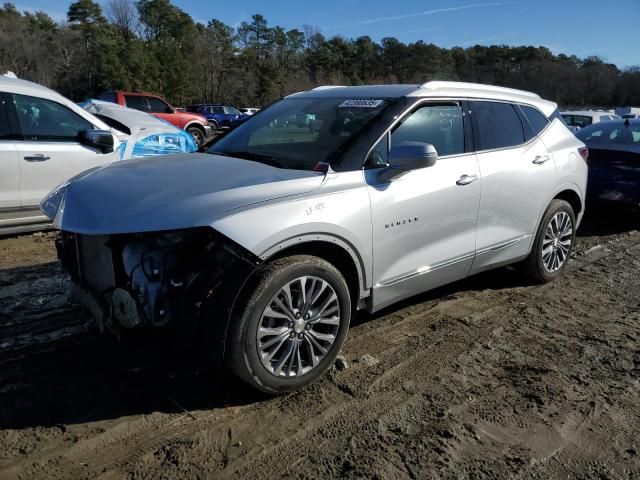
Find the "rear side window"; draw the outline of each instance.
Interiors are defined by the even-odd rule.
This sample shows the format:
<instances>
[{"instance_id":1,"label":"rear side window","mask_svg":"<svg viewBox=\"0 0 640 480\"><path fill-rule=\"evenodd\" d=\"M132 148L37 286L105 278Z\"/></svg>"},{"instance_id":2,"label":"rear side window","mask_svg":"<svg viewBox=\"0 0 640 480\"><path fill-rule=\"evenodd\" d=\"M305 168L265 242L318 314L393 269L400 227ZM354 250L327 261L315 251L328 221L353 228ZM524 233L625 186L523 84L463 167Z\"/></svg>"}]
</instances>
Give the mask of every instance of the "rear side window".
<instances>
[{"instance_id":1,"label":"rear side window","mask_svg":"<svg viewBox=\"0 0 640 480\"><path fill-rule=\"evenodd\" d=\"M138 110L147 111L147 106L145 97L137 95L125 95L125 104L128 108L132 108Z\"/></svg>"},{"instance_id":2,"label":"rear side window","mask_svg":"<svg viewBox=\"0 0 640 480\"><path fill-rule=\"evenodd\" d=\"M465 150L464 141L464 133L462 107L458 105L429 105L418 109L406 118L391 134L391 147L413 142L430 143L436 148L439 156L463 154Z\"/></svg>"},{"instance_id":3,"label":"rear side window","mask_svg":"<svg viewBox=\"0 0 640 480\"><path fill-rule=\"evenodd\" d=\"M65 106L53 101L37 97L14 94L13 97L17 115L24 139L34 141L74 141L80 131L94 129L93 125L82 117Z\"/></svg>"},{"instance_id":4,"label":"rear side window","mask_svg":"<svg viewBox=\"0 0 640 480\"><path fill-rule=\"evenodd\" d=\"M520 108L523 113L526 120L531 128L532 132L532 136L536 136L543 130L544 130L549 123L549 120L541 112L534 108L529 106L520 105L519 109ZM527 141L531 138L527 135Z\"/></svg>"},{"instance_id":5,"label":"rear side window","mask_svg":"<svg viewBox=\"0 0 640 480\"><path fill-rule=\"evenodd\" d=\"M475 120L479 146L478 150L487 150L511 147L524 143L525 139L523 127L522 123L513 105L508 103L490 102L474 102L472 109Z\"/></svg>"}]
</instances>

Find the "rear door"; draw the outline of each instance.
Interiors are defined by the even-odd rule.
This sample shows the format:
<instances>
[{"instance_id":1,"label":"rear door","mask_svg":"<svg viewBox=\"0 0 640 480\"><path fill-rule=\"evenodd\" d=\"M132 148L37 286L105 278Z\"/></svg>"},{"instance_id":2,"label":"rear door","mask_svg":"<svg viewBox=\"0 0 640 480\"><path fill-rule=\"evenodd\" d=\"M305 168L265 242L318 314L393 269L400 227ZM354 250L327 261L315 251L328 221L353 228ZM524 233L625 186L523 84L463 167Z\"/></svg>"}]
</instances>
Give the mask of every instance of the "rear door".
<instances>
[{"instance_id":1,"label":"rear door","mask_svg":"<svg viewBox=\"0 0 640 480\"><path fill-rule=\"evenodd\" d=\"M530 124L524 116L519 106L504 102L488 101L473 101L471 105L475 142L481 177L481 197L477 231L477 252L472 271L474 273L525 257L529 251L532 237L536 230L540 214L552 197L555 186L556 173L553 156L538 134L534 135ZM548 120L538 111L547 124Z\"/></svg>"},{"instance_id":2,"label":"rear door","mask_svg":"<svg viewBox=\"0 0 640 480\"><path fill-rule=\"evenodd\" d=\"M15 133L12 127L9 118L7 104L9 97L4 93L0 92L0 227L4 219L15 218L21 206L20 189L20 173Z\"/></svg>"},{"instance_id":3,"label":"rear door","mask_svg":"<svg viewBox=\"0 0 640 480\"><path fill-rule=\"evenodd\" d=\"M44 98L13 94L13 105L20 129L21 139L16 142L20 168L20 187L23 211L32 211L35 216L40 216L39 205L44 196L59 184L85 170L112 161L115 157L115 153L105 154L98 150L82 145L76 140L80 131L94 129L94 125L64 105Z\"/></svg>"}]
</instances>

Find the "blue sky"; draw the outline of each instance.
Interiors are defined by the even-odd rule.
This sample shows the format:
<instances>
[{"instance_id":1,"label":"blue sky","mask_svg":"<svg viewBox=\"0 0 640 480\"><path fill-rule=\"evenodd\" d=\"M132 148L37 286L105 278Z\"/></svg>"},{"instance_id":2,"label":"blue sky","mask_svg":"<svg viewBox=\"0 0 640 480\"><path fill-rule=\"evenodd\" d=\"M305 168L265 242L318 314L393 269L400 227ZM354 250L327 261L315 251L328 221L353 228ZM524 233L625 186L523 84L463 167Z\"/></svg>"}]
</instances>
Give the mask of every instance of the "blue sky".
<instances>
[{"instance_id":1,"label":"blue sky","mask_svg":"<svg viewBox=\"0 0 640 480\"><path fill-rule=\"evenodd\" d=\"M427 41L443 47L500 44L546 46L556 53L574 54L580 57L598 55L621 67L640 64L640 0L516 0L512 1L452 0L399 0L392 2L385 0L324 0L320 3L303 0L235 0L231 1L191 0L173 0L174 4L185 10L196 20L204 23L215 17L235 27L243 21L249 21L252 14L259 13L265 16L271 25L280 25L288 29L300 27L305 24L317 27L327 36L340 35L351 38L367 34L377 41L386 36L393 36L404 42ZM57 19L64 19L70 0L13 0L19 10L45 10Z\"/></svg>"}]
</instances>

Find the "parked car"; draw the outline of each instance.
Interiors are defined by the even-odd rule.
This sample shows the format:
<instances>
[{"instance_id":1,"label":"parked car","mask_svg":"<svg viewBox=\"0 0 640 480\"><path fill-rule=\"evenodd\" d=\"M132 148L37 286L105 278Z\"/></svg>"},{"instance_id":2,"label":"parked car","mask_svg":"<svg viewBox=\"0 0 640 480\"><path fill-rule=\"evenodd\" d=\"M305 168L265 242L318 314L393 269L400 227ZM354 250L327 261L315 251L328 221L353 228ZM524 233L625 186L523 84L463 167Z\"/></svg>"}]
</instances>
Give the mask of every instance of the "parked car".
<instances>
[{"instance_id":1,"label":"parked car","mask_svg":"<svg viewBox=\"0 0 640 480\"><path fill-rule=\"evenodd\" d=\"M212 135L212 131L205 116L196 113L181 111L170 105L165 99L158 95L149 93L117 91L103 93L99 96L99 100L110 102L148 113L168 122L176 127L184 130L192 135L198 146L202 145L208 136Z\"/></svg>"},{"instance_id":2,"label":"parked car","mask_svg":"<svg viewBox=\"0 0 640 480\"><path fill-rule=\"evenodd\" d=\"M567 124L572 127L583 128L594 123L605 121L616 120L621 118L616 114L604 111L595 111L587 110L585 111L565 111L561 112L561 115Z\"/></svg>"},{"instance_id":3,"label":"parked car","mask_svg":"<svg viewBox=\"0 0 640 480\"><path fill-rule=\"evenodd\" d=\"M39 205L43 198L57 185L85 170L117 160L121 141L110 129L108 125L57 93L38 84L15 78L0 76L0 234L8 234L41 229L50 221L40 210Z\"/></svg>"},{"instance_id":4,"label":"parked car","mask_svg":"<svg viewBox=\"0 0 640 480\"><path fill-rule=\"evenodd\" d=\"M291 392L315 380L333 364L346 336L353 313L360 308L373 312L411 296L489 269L516 263L538 283L557 280L566 266L583 213L587 180L586 149L559 118L556 105L532 93L490 86L450 82L430 82L425 84L322 88L292 95L274 104L216 141L206 153L160 157L151 162L123 162L84 173L50 194L41 207L62 232L58 245L61 261L73 278L76 299L89 307L98 322L125 335L129 329L164 329L169 338L185 337L190 350L198 340L208 353L218 352L232 372L257 389L271 393ZM315 120L315 132L284 121L310 114Z\"/></svg>"},{"instance_id":5,"label":"parked car","mask_svg":"<svg viewBox=\"0 0 640 480\"><path fill-rule=\"evenodd\" d=\"M240 112L246 114L250 116L256 113L261 110L258 108L248 107L244 107L239 109Z\"/></svg>"},{"instance_id":6,"label":"parked car","mask_svg":"<svg viewBox=\"0 0 640 480\"><path fill-rule=\"evenodd\" d=\"M225 105L201 104L193 105L187 107L188 111L200 114L206 117L207 121L214 131L221 129L226 129L238 125L247 119L250 115L241 112L233 107Z\"/></svg>"},{"instance_id":7,"label":"parked car","mask_svg":"<svg viewBox=\"0 0 640 480\"><path fill-rule=\"evenodd\" d=\"M190 153L198 150L193 136L183 130L177 128L167 122L142 111L132 109L108 102L97 100L89 100L80 104L80 106L100 119L120 134L121 143L117 150L120 160L176 153Z\"/></svg>"},{"instance_id":8,"label":"parked car","mask_svg":"<svg viewBox=\"0 0 640 480\"><path fill-rule=\"evenodd\" d=\"M618 115L623 118L626 118L625 115L635 114L636 115L640 115L640 107L616 107L614 111ZM630 117L633 118L637 118L635 117Z\"/></svg>"},{"instance_id":9,"label":"parked car","mask_svg":"<svg viewBox=\"0 0 640 480\"><path fill-rule=\"evenodd\" d=\"M640 119L628 119L591 125L577 132L577 137L585 143L589 149L589 168L588 199L594 201L621 201L636 206L640 204Z\"/></svg>"}]
</instances>

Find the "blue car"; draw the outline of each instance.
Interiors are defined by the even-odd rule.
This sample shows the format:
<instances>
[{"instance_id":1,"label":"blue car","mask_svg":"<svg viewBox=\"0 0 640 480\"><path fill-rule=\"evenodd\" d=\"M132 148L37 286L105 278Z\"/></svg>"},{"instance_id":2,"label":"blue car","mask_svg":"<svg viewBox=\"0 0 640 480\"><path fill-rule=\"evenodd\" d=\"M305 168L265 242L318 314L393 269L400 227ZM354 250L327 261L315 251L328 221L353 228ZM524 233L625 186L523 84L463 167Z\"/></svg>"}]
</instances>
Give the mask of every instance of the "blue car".
<instances>
[{"instance_id":1,"label":"blue car","mask_svg":"<svg viewBox=\"0 0 640 480\"><path fill-rule=\"evenodd\" d=\"M186 110L193 113L198 113L204 115L207 119L209 124L214 130L225 129L235 126L243 122L251 116L241 112L235 108L227 105L211 104L199 104L197 105L192 105L187 107Z\"/></svg>"},{"instance_id":2,"label":"blue car","mask_svg":"<svg viewBox=\"0 0 640 480\"><path fill-rule=\"evenodd\" d=\"M591 201L613 201L622 202L636 206L640 204L640 119L627 119L596 123L584 128L577 132L576 136L585 143L589 151L589 172L587 194L587 199Z\"/></svg>"}]
</instances>

